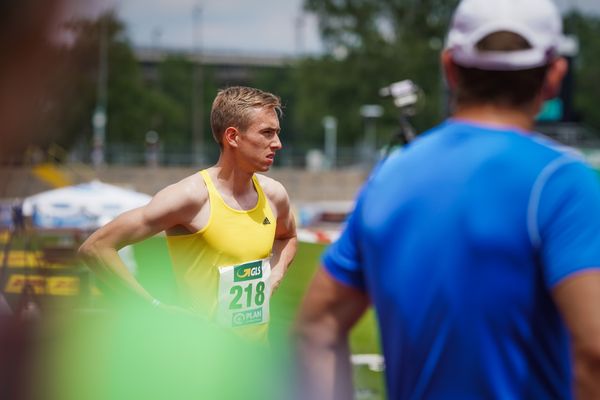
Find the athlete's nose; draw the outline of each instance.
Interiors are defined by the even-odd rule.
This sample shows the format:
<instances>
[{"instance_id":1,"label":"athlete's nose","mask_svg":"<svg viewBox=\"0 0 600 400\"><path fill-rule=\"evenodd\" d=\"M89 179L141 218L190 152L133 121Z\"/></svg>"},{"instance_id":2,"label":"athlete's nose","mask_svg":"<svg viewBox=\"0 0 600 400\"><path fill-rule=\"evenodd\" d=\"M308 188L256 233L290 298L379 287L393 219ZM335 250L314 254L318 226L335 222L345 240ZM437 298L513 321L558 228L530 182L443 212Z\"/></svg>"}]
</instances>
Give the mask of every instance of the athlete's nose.
<instances>
[{"instance_id":1,"label":"athlete's nose","mask_svg":"<svg viewBox=\"0 0 600 400\"><path fill-rule=\"evenodd\" d=\"M271 143L271 148L275 150L278 150L282 148L282 143L279 137L279 135L274 135L274 138L272 142Z\"/></svg>"}]
</instances>

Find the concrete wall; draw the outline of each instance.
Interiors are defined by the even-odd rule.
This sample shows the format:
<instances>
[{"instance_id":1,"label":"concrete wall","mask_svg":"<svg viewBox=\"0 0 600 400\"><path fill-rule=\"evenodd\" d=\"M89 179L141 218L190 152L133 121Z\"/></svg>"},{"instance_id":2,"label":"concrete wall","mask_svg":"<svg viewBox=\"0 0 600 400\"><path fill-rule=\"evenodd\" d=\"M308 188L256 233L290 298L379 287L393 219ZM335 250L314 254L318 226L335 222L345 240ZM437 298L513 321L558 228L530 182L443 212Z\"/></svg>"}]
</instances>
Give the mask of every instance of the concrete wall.
<instances>
[{"instance_id":1,"label":"concrete wall","mask_svg":"<svg viewBox=\"0 0 600 400\"><path fill-rule=\"evenodd\" d=\"M344 169L329 171L314 172L302 170L281 168L270 171L268 175L281 182L287 189L293 203L317 201L345 201L353 199L367 176L367 171L360 169ZM181 167L159 168L131 167L115 167L107 166L97 171L84 166L62 166L58 168L64 176L74 183L80 183L94 179L98 179L104 182L129 188L153 195L162 188L187 176L195 173L198 169ZM0 167L0 199L21 198L46 190L51 189L50 185L42 181L32 174L30 168L20 167Z\"/></svg>"}]
</instances>

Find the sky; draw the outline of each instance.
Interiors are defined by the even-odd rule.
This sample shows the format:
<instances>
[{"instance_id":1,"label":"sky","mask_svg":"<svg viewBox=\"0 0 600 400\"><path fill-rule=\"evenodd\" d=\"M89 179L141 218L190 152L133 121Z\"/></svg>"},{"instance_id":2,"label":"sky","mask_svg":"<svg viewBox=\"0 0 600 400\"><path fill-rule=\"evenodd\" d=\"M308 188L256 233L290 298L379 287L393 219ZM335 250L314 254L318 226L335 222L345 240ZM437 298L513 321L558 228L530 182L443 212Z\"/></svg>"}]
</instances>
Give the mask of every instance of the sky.
<instances>
[{"instance_id":1,"label":"sky","mask_svg":"<svg viewBox=\"0 0 600 400\"><path fill-rule=\"evenodd\" d=\"M321 47L316 18L302 11L302 0L101 0L74 0L75 12L94 14L109 7L114 7L120 17L128 26L128 35L135 45L149 46L172 47L190 49L194 46L213 50L251 52L278 54L295 54L299 52L312 52L319 51ZM193 11L200 9L199 14Z\"/></svg>"},{"instance_id":2,"label":"sky","mask_svg":"<svg viewBox=\"0 0 600 400\"><path fill-rule=\"evenodd\" d=\"M318 25L315 17L302 11L303 0L74 0L76 11L94 14L110 7L115 8L118 14L128 27L128 35L134 44L139 46L170 47L185 49L199 48L210 50L262 53L294 54L319 52L322 48L318 32ZM574 8L584 13L600 14L600 0L554 0L562 11Z\"/></svg>"}]
</instances>

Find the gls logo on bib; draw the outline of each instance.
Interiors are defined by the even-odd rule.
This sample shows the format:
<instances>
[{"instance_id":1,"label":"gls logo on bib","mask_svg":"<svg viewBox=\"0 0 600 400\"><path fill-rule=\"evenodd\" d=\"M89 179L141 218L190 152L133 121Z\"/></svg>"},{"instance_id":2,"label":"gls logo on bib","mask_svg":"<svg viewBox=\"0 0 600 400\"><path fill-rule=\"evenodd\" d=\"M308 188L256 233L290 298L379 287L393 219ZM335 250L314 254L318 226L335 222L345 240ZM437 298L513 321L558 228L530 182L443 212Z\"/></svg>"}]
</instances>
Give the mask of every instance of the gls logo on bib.
<instances>
[{"instance_id":1,"label":"gls logo on bib","mask_svg":"<svg viewBox=\"0 0 600 400\"><path fill-rule=\"evenodd\" d=\"M262 277L262 261L258 260L260 261L256 261L236 266L234 269L234 282L238 282L256 279Z\"/></svg>"}]
</instances>

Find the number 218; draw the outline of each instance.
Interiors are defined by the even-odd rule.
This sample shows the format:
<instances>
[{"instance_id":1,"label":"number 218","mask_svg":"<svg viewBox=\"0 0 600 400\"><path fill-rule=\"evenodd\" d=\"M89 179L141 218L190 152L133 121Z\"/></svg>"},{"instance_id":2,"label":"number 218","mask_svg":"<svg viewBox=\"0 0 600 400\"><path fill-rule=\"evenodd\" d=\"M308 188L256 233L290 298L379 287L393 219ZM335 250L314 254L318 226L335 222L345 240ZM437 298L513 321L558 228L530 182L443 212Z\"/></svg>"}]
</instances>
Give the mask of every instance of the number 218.
<instances>
[{"instance_id":1,"label":"number 218","mask_svg":"<svg viewBox=\"0 0 600 400\"><path fill-rule=\"evenodd\" d=\"M248 285L244 288L238 285L232 286L230 290L230 294L234 296L229 306L229 309L241 309L244 305L241 304L242 297L245 291L245 308L252 306L252 300L254 296L254 302L257 306L261 306L264 302L265 298L265 283L261 281L256 286L255 292L253 297L253 285L252 283Z\"/></svg>"}]
</instances>

